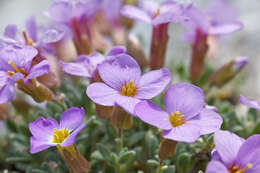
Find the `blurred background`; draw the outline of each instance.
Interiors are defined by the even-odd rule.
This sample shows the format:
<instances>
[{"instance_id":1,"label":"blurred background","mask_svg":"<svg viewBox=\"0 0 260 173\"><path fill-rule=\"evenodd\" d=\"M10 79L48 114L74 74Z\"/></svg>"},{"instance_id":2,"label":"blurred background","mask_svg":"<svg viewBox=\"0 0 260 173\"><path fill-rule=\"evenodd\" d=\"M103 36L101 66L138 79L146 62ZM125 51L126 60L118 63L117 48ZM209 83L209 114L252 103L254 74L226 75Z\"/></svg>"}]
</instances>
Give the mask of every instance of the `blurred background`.
<instances>
[{"instance_id":1,"label":"blurred background","mask_svg":"<svg viewBox=\"0 0 260 173\"><path fill-rule=\"evenodd\" d=\"M260 59L260 23L259 25L260 12L259 8L260 4L259 0L252 0L248 1L242 0L229 0L237 10L240 15L240 20L244 25L244 29L231 35L222 37L219 41L217 56L211 57L208 63L212 63L217 68L231 59L240 56L249 56L249 64L243 73L244 79L243 86L241 86L241 93L251 97L260 99L260 76L258 72L260 64L259 57ZM2 34L6 25L11 24L17 24L22 29L24 25L24 21L31 15L35 15L39 22L46 22L49 20L41 14L42 12L48 8L52 1L50 0L0 0L0 33ZM185 29L176 25L172 25L170 29L170 38L169 48L167 54L167 67L171 68L172 64L175 64L179 62L183 62L188 64L190 55L189 45L181 39L181 34ZM151 32L150 26L139 23L134 29L135 32L142 36L143 41L149 41ZM194 0L194 3L202 7L212 0ZM146 44L145 49L148 54L149 44Z\"/></svg>"}]
</instances>

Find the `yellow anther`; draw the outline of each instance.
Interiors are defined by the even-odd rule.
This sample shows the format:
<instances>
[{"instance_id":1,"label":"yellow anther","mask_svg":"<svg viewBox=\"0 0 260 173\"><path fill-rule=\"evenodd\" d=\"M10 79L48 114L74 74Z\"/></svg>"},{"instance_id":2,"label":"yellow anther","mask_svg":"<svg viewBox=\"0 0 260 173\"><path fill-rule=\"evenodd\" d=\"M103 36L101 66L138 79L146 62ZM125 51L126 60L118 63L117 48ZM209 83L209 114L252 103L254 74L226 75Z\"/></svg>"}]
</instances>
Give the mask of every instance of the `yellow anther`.
<instances>
[{"instance_id":1,"label":"yellow anther","mask_svg":"<svg viewBox=\"0 0 260 173\"><path fill-rule=\"evenodd\" d=\"M175 127L176 127L181 125L185 122L183 121L184 115L180 115L182 114L178 111L175 112L170 114L169 120L172 126Z\"/></svg>"},{"instance_id":2,"label":"yellow anther","mask_svg":"<svg viewBox=\"0 0 260 173\"><path fill-rule=\"evenodd\" d=\"M121 90L121 94L125 96L134 97L136 93L137 89L135 85L133 80L130 80L130 82L128 82L122 86Z\"/></svg>"},{"instance_id":3,"label":"yellow anther","mask_svg":"<svg viewBox=\"0 0 260 173\"><path fill-rule=\"evenodd\" d=\"M28 38L27 43L29 46L33 46L34 43L32 39Z\"/></svg>"},{"instance_id":4,"label":"yellow anther","mask_svg":"<svg viewBox=\"0 0 260 173\"><path fill-rule=\"evenodd\" d=\"M52 142L55 143L59 143L59 144L63 142L69 135L69 130L65 128L66 129L59 129L59 130L56 128L54 128L53 138Z\"/></svg>"},{"instance_id":5,"label":"yellow anther","mask_svg":"<svg viewBox=\"0 0 260 173\"><path fill-rule=\"evenodd\" d=\"M9 63L8 64L14 69L14 73L13 71L8 71L9 75L11 75L11 76L18 72L19 73L25 74L23 75L26 76L27 74L24 68L20 69L17 67L16 66L11 60L7 62Z\"/></svg>"},{"instance_id":6,"label":"yellow anther","mask_svg":"<svg viewBox=\"0 0 260 173\"><path fill-rule=\"evenodd\" d=\"M242 168L240 168L237 166L236 165L231 167L230 169L229 167L229 172L232 173L244 173L249 169L253 167L253 166L250 162L246 167Z\"/></svg>"}]
</instances>

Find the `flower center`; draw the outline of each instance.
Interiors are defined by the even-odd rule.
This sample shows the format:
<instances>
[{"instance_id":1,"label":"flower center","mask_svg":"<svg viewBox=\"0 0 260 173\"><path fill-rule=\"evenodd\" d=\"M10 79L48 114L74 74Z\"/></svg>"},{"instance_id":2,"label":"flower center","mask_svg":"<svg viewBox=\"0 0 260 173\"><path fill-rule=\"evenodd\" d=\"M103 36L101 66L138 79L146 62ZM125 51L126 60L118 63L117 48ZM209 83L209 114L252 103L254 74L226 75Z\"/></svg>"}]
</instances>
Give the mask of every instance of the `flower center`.
<instances>
[{"instance_id":1,"label":"flower center","mask_svg":"<svg viewBox=\"0 0 260 173\"><path fill-rule=\"evenodd\" d=\"M125 96L134 97L136 93L137 89L134 83L133 84L133 80L130 80L130 82L128 82L122 86L121 90L121 94Z\"/></svg>"},{"instance_id":2,"label":"flower center","mask_svg":"<svg viewBox=\"0 0 260 173\"><path fill-rule=\"evenodd\" d=\"M245 171L251 168L252 168L253 165L250 163L245 167L244 168L240 168L237 166L231 166L233 167L229 168L229 172L232 173L245 173Z\"/></svg>"},{"instance_id":3,"label":"flower center","mask_svg":"<svg viewBox=\"0 0 260 173\"><path fill-rule=\"evenodd\" d=\"M156 11L154 13L154 18L158 16L160 13L160 8L158 7Z\"/></svg>"},{"instance_id":4,"label":"flower center","mask_svg":"<svg viewBox=\"0 0 260 173\"><path fill-rule=\"evenodd\" d=\"M16 66L13 62L14 61L9 60L11 61L8 61L8 64L15 70L13 71L8 71L8 74L12 76L13 75L16 73L22 73L25 77L27 74L24 68L20 69L17 67Z\"/></svg>"},{"instance_id":5,"label":"flower center","mask_svg":"<svg viewBox=\"0 0 260 173\"><path fill-rule=\"evenodd\" d=\"M173 127L176 127L181 125L185 122L183 121L184 115L181 115L179 111L177 111L175 112L170 114L169 119L170 122Z\"/></svg>"},{"instance_id":6,"label":"flower center","mask_svg":"<svg viewBox=\"0 0 260 173\"><path fill-rule=\"evenodd\" d=\"M65 128L66 129L59 129L59 130L56 128L54 128L53 138L52 142L55 143L62 143L69 135L69 130Z\"/></svg>"}]
</instances>

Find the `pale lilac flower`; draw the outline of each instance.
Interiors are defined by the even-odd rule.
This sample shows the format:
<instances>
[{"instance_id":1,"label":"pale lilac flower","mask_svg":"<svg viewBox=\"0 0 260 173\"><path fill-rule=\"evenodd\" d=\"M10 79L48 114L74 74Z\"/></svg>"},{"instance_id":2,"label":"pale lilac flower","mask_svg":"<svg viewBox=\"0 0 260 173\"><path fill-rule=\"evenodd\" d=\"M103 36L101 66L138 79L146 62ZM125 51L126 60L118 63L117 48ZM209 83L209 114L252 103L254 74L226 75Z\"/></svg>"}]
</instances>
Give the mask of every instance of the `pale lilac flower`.
<instances>
[{"instance_id":1,"label":"pale lilac flower","mask_svg":"<svg viewBox=\"0 0 260 173\"><path fill-rule=\"evenodd\" d=\"M215 0L209 7L207 10L201 10L196 7L192 5L188 8L186 8L186 14L190 19L189 21L184 24L187 26L188 32L184 37L187 40L193 42L195 41L197 32L200 32L206 35L216 35L216 36L228 34L232 33L241 29L243 26L241 22L237 21L237 16L235 11L227 1L228 0Z\"/></svg>"},{"instance_id":2,"label":"pale lilac flower","mask_svg":"<svg viewBox=\"0 0 260 173\"><path fill-rule=\"evenodd\" d=\"M43 51L52 52L53 46L52 44L61 41L61 40L66 38L71 37L71 34L67 27L63 25L58 24L54 24L47 26L41 26L37 25L37 24L34 17L30 17L25 23L25 30L22 30L20 34L16 25L8 25L5 29L4 35L3 36L0 40L6 45L14 44L23 45L27 45L32 46L36 48L41 51Z\"/></svg>"},{"instance_id":3,"label":"pale lilac flower","mask_svg":"<svg viewBox=\"0 0 260 173\"><path fill-rule=\"evenodd\" d=\"M242 95L241 94L239 100L240 104L242 104L250 108L254 108L255 109L260 110L260 102L253 99L249 99Z\"/></svg>"},{"instance_id":4,"label":"pale lilac flower","mask_svg":"<svg viewBox=\"0 0 260 173\"><path fill-rule=\"evenodd\" d=\"M165 68L149 72L141 76L141 70L138 64L133 58L126 54L122 54L117 56L110 58L103 63L98 66L98 71L100 76L104 83L94 83L90 85L87 89L87 94L90 99L97 104L104 106L118 106L122 107L125 111L131 114L134 114L134 108L136 104L142 100L150 99L156 96L162 92L169 83L171 79L170 72Z\"/></svg>"},{"instance_id":5,"label":"pale lilac flower","mask_svg":"<svg viewBox=\"0 0 260 173\"><path fill-rule=\"evenodd\" d=\"M182 22L187 20L187 18L184 13L185 6L174 1L166 1L160 4L157 3L152 1L142 1L140 5L140 7L137 7L126 5L121 9L121 14L126 17L137 20L142 21L146 23L151 24L155 26L160 24L164 24L172 22Z\"/></svg>"},{"instance_id":6,"label":"pale lilac flower","mask_svg":"<svg viewBox=\"0 0 260 173\"><path fill-rule=\"evenodd\" d=\"M41 151L53 146L62 147L67 147L71 145L76 141L76 137L81 130L85 127L85 124L82 124L84 117L84 109L82 108L78 108L74 107L69 109L64 112L63 113L60 118L60 123L58 123L55 119L49 118L40 117L35 121L30 123L29 126L30 132L32 133L32 137L30 139L30 153L34 154Z\"/></svg>"},{"instance_id":7,"label":"pale lilac flower","mask_svg":"<svg viewBox=\"0 0 260 173\"><path fill-rule=\"evenodd\" d=\"M99 64L100 64L105 60L105 56L99 53L94 53L89 56L83 55L78 56L77 61L75 62L71 62L67 63L63 62L60 62L61 67L62 65L62 70L66 73L77 76L89 78L93 78L94 77L97 70L98 63ZM117 46L115 47L114 47L108 52L107 57L119 55L127 52L125 47Z\"/></svg>"},{"instance_id":8,"label":"pale lilac flower","mask_svg":"<svg viewBox=\"0 0 260 173\"><path fill-rule=\"evenodd\" d=\"M190 84L180 83L176 83L171 86L166 92L164 98L165 110L163 110L150 101L144 101L136 105L135 109L135 113L139 118L145 122L163 130L163 137L174 141L191 143L196 141L201 135L212 133L220 129L222 123L222 119L220 115L213 111L205 108L204 107L205 104L203 91L198 87Z\"/></svg>"},{"instance_id":9,"label":"pale lilac flower","mask_svg":"<svg viewBox=\"0 0 260 173\"><path fill-rule=\"evenodd\" d=\"M209 163L206 169L206 173L259 173L260 171L260 156L259 158L260 150L260 135L254 135L245 140L232 133L228 131L222 131L220 130L215 133L214 137L215 149L213 153L212 159Z\"/></svg>"},{"instance_id":10,"label":"pale lilac flower","mask_svg":"<svg viewBox=\"0 0 260 173\"><path fill-rule=\"evenodd\" d=\"M0 104L8 102L14 97L15 91L15 85L16 81L21 80L23 80L25 84L26 83L32 83L31 79L32 80L49 72L49 64L47 60L43 60L38 64L32 66L32 62L33 58L38 54L38 50L30 46L29 46L7 45L9 46L6 46L0 50L0 88L1 86L0 95Z\"/></svg>"}]
</instances>

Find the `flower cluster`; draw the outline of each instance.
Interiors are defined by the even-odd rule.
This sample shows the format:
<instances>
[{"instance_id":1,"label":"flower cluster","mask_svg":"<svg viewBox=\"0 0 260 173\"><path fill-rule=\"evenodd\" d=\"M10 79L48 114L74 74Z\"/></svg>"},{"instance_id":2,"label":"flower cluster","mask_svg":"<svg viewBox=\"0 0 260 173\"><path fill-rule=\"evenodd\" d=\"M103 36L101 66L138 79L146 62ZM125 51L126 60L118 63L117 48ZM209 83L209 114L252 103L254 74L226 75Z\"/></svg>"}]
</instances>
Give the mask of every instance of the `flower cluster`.
<instances>
[{"instance_id":1,"label":"flower cluster","mask_svg":"<svg viewBox=\"0 0 260 173\"><path fill-rule=\"evenodd\" d=\"M30 132L30 153L34 154L55 146L71 173L98 172L133 172L141 170L145 172L152 172L154 168L160 173L165 169L164 164L168 165L167 172L174 172L175 167L169 165L175 163L177 173L196 172L204 168L206 173L260 173L260 136L254 133L259 132L259 126L254 127L249 134L238 128L231 127L235 122L228 123L230 117L225 116L225 109L220 106L223 99L233 101L228 109L232 109L235 102L234 97L227 94L214 94L214 87L221 88L233 79L248 63L248 57L236 58L217 69L204 74L204 64L211 45L209 39L232 33L241 29L243 25L237 19L236 13L225 0L217 0L206 9L201 10L192 3L181 3L174 0L165 0L160 3L149 0L132 1L114 0L53 0L51 6L42 13L52 21L46 25L37 25L34 17L30 17L25 23L25 29L19 32L18 26L11 24L6 27L0 42L0 119L5 119L7 113L23 114L22 119L26 124L26 137L17 139L28 139L27 128ZM166 53L170 50L168 29L171 22L184 26L185 33L183 37L191 46L190 75L186 74L186 67L174 69L169 64L165 65ZM152 30L149 58L146 58L143 41L131 31L135 21L141 21L150 25ZM245 97L241 95L239 101L243 105L260 110L260 102ZM16 134L25 127L13 117L7 121L7 127L17 124L22 126L14 129ZM57 166L52 162L40 167L48 167L48 171L53 172ZM195 158L191 168L180 163L191 160L191 156ZM237 135L230 130L235 130L239 135L248 137L247 141ZM123 130L127 130L127 140L123 135ZM39 107L33 106L34 102L41 103ZM41 113L40 117L27 115ZM84 116L91 120L84 123ZM24 99L28 95L34 100ZM111 150L117 147L117 154ZM48 161L54 158L45 157ZM25 169L30 172L31 166ZM214 142L211 137L214 132ZM129 141L124 146L124 140ZM103 147L112 143L110 147ZM115 141L119 146L114 146Z\"/></svg>"}]
</instances>

